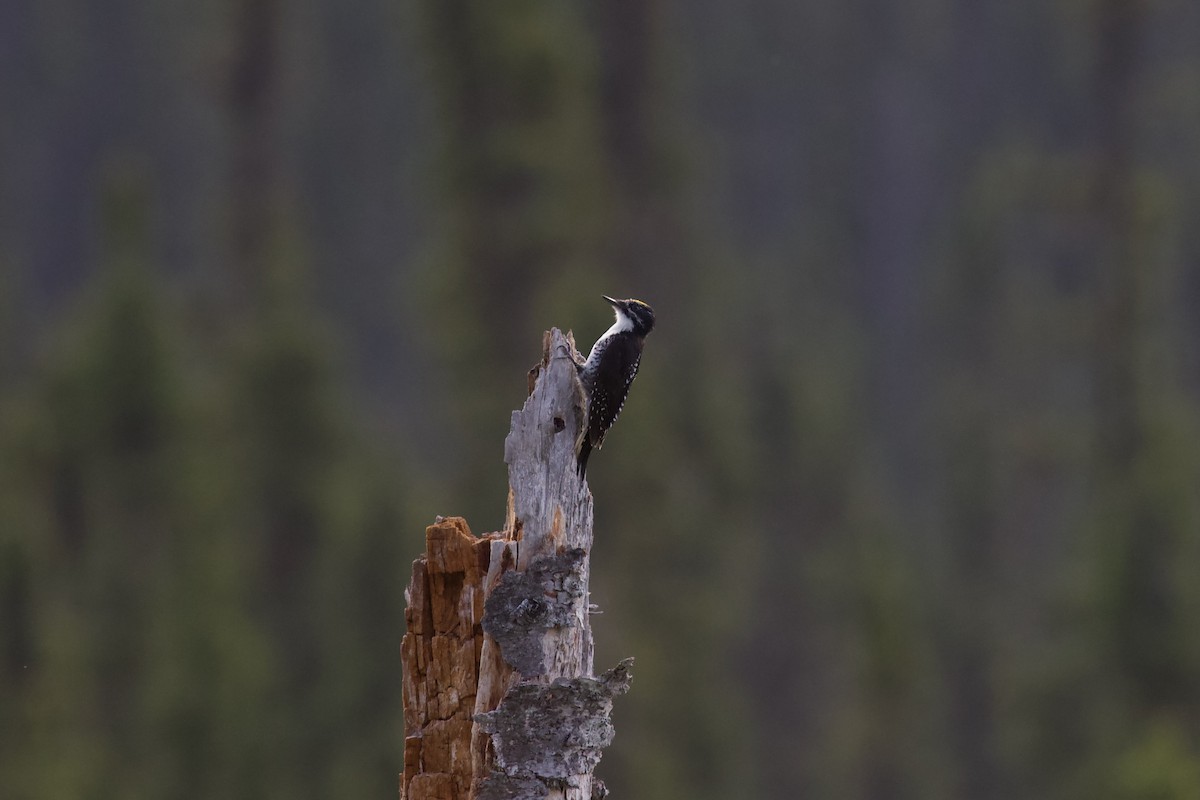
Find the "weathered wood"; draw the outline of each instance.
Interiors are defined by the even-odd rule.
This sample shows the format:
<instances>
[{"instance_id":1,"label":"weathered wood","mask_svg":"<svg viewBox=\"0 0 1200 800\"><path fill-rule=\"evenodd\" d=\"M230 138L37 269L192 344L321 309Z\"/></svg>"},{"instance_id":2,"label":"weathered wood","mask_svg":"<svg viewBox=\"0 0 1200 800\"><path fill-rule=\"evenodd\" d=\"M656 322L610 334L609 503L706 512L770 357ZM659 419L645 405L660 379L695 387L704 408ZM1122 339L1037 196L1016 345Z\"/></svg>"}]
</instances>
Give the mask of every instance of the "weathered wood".
<instances>
[{"instance_id":1,"label":"weathered wood","mask_svg":"<svg viewBox=\"0 0 1200 800\"><path fill-rule=\"evenodd\" d=\"M543 638L547 668L542 674L547 678L593 674L593 647L587 601L593 531L593 502L585 480L576 473L578 443L586 424L586 397L576 369L581 360L571 337L554 328L543 337L543 356L533 390L521 410L512 413L510 432L505 441L505 460L509 467L509 495L508 526L519 538L518 569L526 571L537 558L549 557L569 549L582 550L580 597L571 605L572 623L548 628Z\"/></svg>"},{"instance_id":2,"label":"weathered wood","mask_svg":"<svg viewBox=\"0 0 1200 800\"><path fill-rule=\"evenodd\" d=\"M480 631L481 648L478 671L479 681L476 697L475 715L486 713L497 708L506 692L515 684L520 677L502 658L500 647L491 636L485 635ZM516 542L507 539L491 543L489 567L484 583L485 594L490 594L498 583L502 574L514 568L516 561ZM493 751L489 735L479 726L475 725L472 731L472 781L477 782L489 775L493 768Z\"/></svg>"},{"instance_id":3,"label":"weathered wood","mask_svg":"<svg viewBox=\"0 0 1200 800\"><path fill-rule=\"evenodd\" d=\"M533 558L553 554L565 548L582 548L590 552L592 541L592 498L585 481L576 472L577 445L586 418L586 398L576 369L580 359L571 337L554 328L544 337L543 356L533 390L521 410L512 412L510 431L505 441L505 460L509 468L509 510L507 528L520 531L519 569L526 569Z\"/></svg>"},{"instance_id":4,"label":"weathered wood","mask_svg":"<svg viewBox=\"0 0 1200 800\"><path fill-rule=\"evenodd\" d=\"M406 618L409 628L402 646L406 724L405 767L400 797L410 800L535 800L591 800L607 793L591 773L612 736L611 699L628 688L630 659L597 680L592 677L593 648L589 616L588 588L592 531L592 496L575 470L577 443L586 418L586 400L576 369L581 360L570 335L554 329L544 336L542 361L530 374L530 394L521 410L514 412L505 447L510 487L505 531L476 540L461 519L440 520L427 530L427 556L414 565Z\"/></svg>"},{"instance_id":5,"label":"weathered wood","mask_svg":"<svg viewBox=\"0 0 1200 800\"><path fill-rule=\"evenodd\" d=\"M406 593L406 633L402 641L403 687L405 726L404 772L400 797L415 800L454 800L467 797L472 778L472 738L478 681L478 640L482 640L482 620L484 605L483 576L488 572L491 542L474 537L463 518L440 519L426 530L426 556L414 562L411 581Z\"/></svg>"}]
</instances>

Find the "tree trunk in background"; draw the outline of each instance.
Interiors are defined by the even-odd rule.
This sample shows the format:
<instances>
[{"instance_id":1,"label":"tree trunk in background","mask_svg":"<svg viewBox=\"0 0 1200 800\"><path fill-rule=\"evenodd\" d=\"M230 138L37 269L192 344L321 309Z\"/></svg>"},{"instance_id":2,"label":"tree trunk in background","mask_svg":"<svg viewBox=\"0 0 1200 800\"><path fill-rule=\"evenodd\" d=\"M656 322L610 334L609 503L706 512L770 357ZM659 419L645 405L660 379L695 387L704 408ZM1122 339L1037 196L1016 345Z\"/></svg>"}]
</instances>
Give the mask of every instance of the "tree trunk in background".
<instances>
[{"instance_id":1,"label":"tree trunk in background","mask_svg":"<svg viewBox=\"0 0 1200 800\"><path fill-rule=\"evenodd\" d=\"M638 288L639 294L665 302L696 285L696 247L685 229L681 191L682 170L670 125L673 120L664 78L662 46L662 5L652 0L602 0L591 4L598 34L600 65L599 98L603 151L615 195L614 222L605 236L609 265L621 279Z\"/></svg>"},{"instance_id":2,"label":"tree trunk in background","mask_svg":"<svg viewBox=\"0 0 1200 800\"><path fill-rule=\"evenodd\" d=\"M1099 245L1100 292L1096 322L1096 382L1098 462L1119 473L1126 473L1139 447L1140 436L1137 430L1135 346L1140 285L1134 254L1136 233L1134 173L1136 124L1135 85L1139 59L1138 52L1143 22L1139 3L1122 0L1109 0L1098 9L1098 63L1095 78L1097 170L1093 213Z\"/></svg>"},{"instance_id":3,"label":"tree trunk in background","mask_svg":"<svg viewBox=\"0 0 1200 800\"><path fill-rule=\"evenodd\" d=\"M1149 199L1138 194L1138 84L1142 71L1146 18L1145 4L1126 0L1105 0L1096 11L1098 61L1094 77L1097 161L1092 214L1098 247L1099 285L1094 322L1094 372L1096 493L1104 510L1103 535L1102 592L1118 599L1119 613L1108 615L1112 653L1119 677L1141 708L1171 708L1185 695L1190 679L1173 650L1181 623L1170 577L1173 544L1170 517L1163 513L1161 496L1148 488L1144 476L1155 445L1152 421L1169 395L1169 383L1146 362L1146 339L1155 313L1151 290L1163 265L1154 255Z\"/></svg>"},{"instance_id":4,"label":"tree trunk in background","mask_svg":"<svg viewBox=\"0 0 1200 800\"><path fill-rule=\"evenodd\" d=\"M509 467L510 498L505 531L476 539L461 518L441 519L427 530L427 555L415 562L408 594L407 630L402 647L406 736L401 798L427 800L551 798L586 800L606 794L591 772L614 735L610 719L613 697L628 690L630 659L594 680L588 598L589 563L592 540L592 498L585 481L576 475L576 443L584 422L586 403L575 367L579 357L572 340L556 329L546 335L542 362L531 374L532 392L523 409L514 413L504 455Z\"/></svg>"},{"instance_id":5,"label":"tree trunk in background","mask_svg":"<svg viewBox=\"0 0 1200 800\"><path fill-rule=\"evenodd\" d=\"M438 444L454 468L468 518L494 510L501 499L475 487L500 487L496 461L475 445L508 408L497 393L476 391L476 386L502 387L525 365L513 356L544 328L537 317L566 297L600 317L595 295L615 291L606 281L601 245L611 217L609 179L599 140L594 35L582 4L547 0L501 5L485 0L424 0L414 5L422 20L437 124L440 203L431 204L437 211L429 285L440 311L426 320L454 331L437 339L453 374L469 376L470 384L454 386L454 406L444 412L457 420Z\"/></svg>"},{"instance_id":6,"label":"tree trunk in background","mask_svg":"<svg viewBox=\"0 0 1200 800\"><path fill-rule=\"evenodd\" d=\"M233 125L230 213L232 260L231 283L237 302L253 302L262 288L276 226L275 211L279 183L277 127L279 120L281 8L278 0L242 0L238 10L236 49L228 89L228 102Z\"/></svg>"}]
</instances>

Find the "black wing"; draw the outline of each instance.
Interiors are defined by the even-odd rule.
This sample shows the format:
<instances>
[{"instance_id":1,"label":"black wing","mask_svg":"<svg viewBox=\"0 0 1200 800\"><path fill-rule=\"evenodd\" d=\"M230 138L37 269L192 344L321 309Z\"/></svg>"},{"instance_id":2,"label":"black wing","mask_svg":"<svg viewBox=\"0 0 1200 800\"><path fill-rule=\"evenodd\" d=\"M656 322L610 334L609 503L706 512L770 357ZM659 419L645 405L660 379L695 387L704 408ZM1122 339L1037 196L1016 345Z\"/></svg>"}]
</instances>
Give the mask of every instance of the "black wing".
<instances>
[{"instance_id":1,"label":"black wing","mask_svg":"<svg viewBox=\"0 0 1200 800\"><path fill-rule=\"evenodd\" d=\"M589 412L587 432L581 447L579 458L579 473L584 474L588 457L592 448L600 449L607 432L614 423L622 410L630 388L640 366L641 342L633 335L617 335L609 342L594 374L589 376Z\"/></svg>"}]
</instances>

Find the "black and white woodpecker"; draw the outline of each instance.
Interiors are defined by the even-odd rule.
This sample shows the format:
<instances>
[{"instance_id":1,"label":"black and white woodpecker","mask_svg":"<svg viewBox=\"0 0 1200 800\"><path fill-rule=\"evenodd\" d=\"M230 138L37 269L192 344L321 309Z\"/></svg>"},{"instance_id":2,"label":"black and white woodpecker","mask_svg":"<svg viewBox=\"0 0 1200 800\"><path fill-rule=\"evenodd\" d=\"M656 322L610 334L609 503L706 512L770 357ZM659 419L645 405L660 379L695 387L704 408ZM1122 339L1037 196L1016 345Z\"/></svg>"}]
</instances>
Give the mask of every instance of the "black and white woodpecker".
<instances>
[{"instance_id":1,"label":"black and white woodpecker","mask_svg":"<svg viewBox=\"0 0 1200 800\"><path fill-rule=\"evenodd\" d=\"M614 307L616 321L595 343L585 363L579 368L581 380L588 397L588 422L579 449L577 469L580 476L585 475L588 459L593 448L600 449L606 435L621 411L632 383L637 374L646 336L653 328L655 321L653 309L647 303L634 299L619 300L604 295L604 300Z\"/></svg>"}]
</instances>

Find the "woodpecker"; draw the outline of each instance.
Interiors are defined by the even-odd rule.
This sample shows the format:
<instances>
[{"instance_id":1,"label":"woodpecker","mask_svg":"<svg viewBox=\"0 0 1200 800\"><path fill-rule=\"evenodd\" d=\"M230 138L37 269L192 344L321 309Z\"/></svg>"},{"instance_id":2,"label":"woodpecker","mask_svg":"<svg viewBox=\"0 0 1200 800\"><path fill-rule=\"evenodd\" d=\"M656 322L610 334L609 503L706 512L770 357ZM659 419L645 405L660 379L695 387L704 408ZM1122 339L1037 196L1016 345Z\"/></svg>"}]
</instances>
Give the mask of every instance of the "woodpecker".
<instances>
[{"instance_id":1,"label":"woodpecker","mask_svg":"<svg viewBox=\"0 0 1200 800\"><path fill-rule=\"evenodd\" d=\"M616 321L595 343L585 363L579 367L580 377L588 397L588 420L578 454L577 473L584 477L591 450L601 448L606 435L621 411L638 370L646 336L653 328L655 321L653 309L647 304L637 299L620 300L602 296L614 309Z\"/></svg>"}]
</instances>

